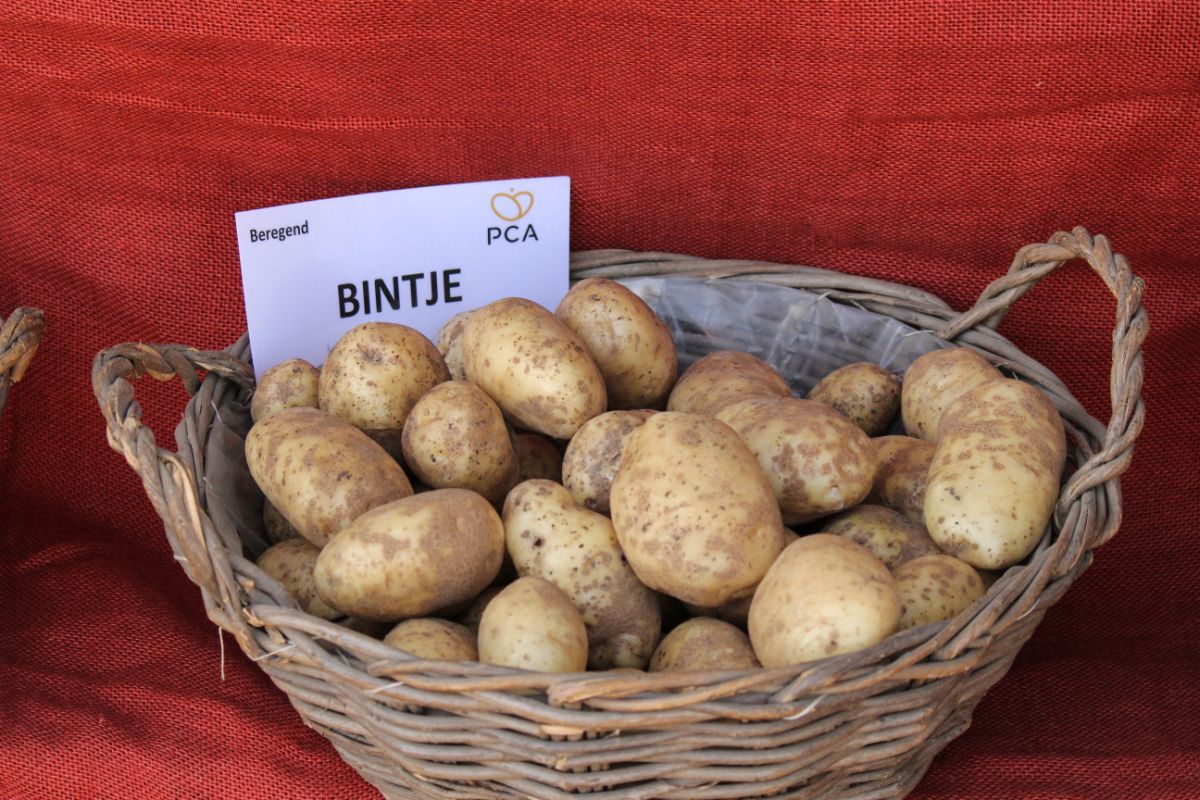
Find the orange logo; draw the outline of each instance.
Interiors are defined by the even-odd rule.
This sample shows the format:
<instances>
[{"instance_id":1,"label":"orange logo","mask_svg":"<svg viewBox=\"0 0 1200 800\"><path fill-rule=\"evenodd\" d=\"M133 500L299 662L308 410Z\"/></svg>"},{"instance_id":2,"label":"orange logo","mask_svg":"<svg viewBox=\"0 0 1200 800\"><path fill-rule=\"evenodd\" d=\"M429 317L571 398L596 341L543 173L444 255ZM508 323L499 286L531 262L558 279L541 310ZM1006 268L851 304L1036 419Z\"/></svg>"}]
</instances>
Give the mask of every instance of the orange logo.
<instances>
[{"instance_id":1,"label":"orange logo","mask_svg":"<svg viewBox=\"0 0 1200 800\"><path fill-rule=\"evenodd\" d=\"M510 193L497 193L491 197L491 207L496 216L507 222L515 222L521 219L531 211L534 203L534 195L528 191L514 192L510 189Z\"/></svg>"}]
</instances>

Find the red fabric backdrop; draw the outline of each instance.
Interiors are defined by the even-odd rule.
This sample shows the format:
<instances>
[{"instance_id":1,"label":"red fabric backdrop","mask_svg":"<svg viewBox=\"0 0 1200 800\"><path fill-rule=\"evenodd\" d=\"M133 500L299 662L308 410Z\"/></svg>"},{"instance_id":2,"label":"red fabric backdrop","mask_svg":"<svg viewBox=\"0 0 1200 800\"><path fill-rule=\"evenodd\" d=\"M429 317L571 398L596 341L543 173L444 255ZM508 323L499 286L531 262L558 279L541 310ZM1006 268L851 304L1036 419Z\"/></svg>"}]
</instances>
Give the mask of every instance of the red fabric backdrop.
<instances>
[{"instance_id":1,"label":"red fabric backdrop","mask_svg":"<svg viewBox=\"0 0 1200 800\"><path fill-rule=\"evenodd\" d=\"M669 5L619 0L573 4L516 0L479 9L431 2L304 7L292 2L115 2L44 0L0 9L0 311L25 303L45 307L50 331L26 381L15 388L0 426L0 796L19 798L163 797L356 798L373 796L320 737L303 727L284 697L228 640L222 681L218 635L166 546L160 524L131 470L107 447L88 377L94 353L131 338L224 347L244 329L232 212L265 205L401 186L562 173L573 176L573 246L651 249L807 263L913 283L965 308L1019 246L1076 223L1107 234L1146 279L1153 332L1146 348L1149 423L1126 483L1126 523L980 706L972 729L940 755L915 798L1194 798L1200 796L1200 645L1195 433L1199 425L1200 309L1192 279L1200 248L1196 193L1200 183L1200 18L1193 3L851 2L818 6L770 0ZM1008 335L1060 374L1096 416L1107 418L1107 364L1114 305L1094 276L1078 266L1032 291L1006 321ZM178 385L137 387L160 441L168 442L185 398Z\"/></svg>"}]
</instances>

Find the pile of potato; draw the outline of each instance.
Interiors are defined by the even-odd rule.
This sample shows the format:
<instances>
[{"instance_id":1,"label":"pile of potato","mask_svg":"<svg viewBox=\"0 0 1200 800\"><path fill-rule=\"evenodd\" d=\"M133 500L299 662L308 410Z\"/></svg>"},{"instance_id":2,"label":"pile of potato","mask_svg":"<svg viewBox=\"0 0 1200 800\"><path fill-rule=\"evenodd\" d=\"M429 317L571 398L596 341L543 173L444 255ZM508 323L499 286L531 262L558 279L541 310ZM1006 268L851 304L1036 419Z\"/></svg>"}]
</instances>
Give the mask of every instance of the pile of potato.
<instances>
[{"instance_id":1,"label":"pile of potato","mask_svg":"<svg viewBox=\"0 0 1200 800\"><path fill-rule=\"evenodd\" d=\"M551 672L618 669L723 670L791 665L871 646L900 630L951 618L983 596L987 577L1029 556L1046 529L1059 487L1066 449L1062 420L1041 390L1005 376L970 349L939 350L920 357L901 378L875 365L857 362L830 373L802 400L766 362L743 352L712 352L678 376L676 351L667 327L640 298L616 282L594 278L575 285L554 313L523 299L504 299L450 320L434 343L402 324L365 323L343 335L320 368L292 359L266 371L254 395L246 462L266 497L265 526L275 543L258 561L310 613L366 631L391 629L383 641L422 659L467 660ZM909 436L884 435L899 412Z\"/></svg>"}]
</instances>

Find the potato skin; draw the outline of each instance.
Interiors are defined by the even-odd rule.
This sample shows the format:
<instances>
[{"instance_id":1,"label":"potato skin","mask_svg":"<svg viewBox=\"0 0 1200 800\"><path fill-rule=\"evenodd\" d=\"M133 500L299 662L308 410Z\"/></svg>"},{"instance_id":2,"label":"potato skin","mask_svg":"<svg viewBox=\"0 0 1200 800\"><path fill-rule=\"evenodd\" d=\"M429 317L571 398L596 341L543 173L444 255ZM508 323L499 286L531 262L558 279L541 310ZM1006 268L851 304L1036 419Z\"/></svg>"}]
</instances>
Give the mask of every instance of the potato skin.
<instances>
[{"instance_id":1,"label":"potato skin","mask_svg":"<svg viewBox=\"0 0 1200 800\"><path fill-rule=\"evenodd\" d=\"M697 617L681 624L664 637L651 658L649 672L676 671L713 671L751 669L761 667L747 635L730 623L707 617Z\"/></svg>"},{"instance_id":2,"label":"potato skin","mask_svg":"<svg viewBox=\"0 0 1200 800\"><path fill-rule=\"evenodd\" d=\"M761 359L741 351L717 351L698 359L680 376L668 399L667 410L671 411L715 416L723 407L747 398L764 396L792 398L790 387L774 368Z\"/></svg>"},{"instance_id":3,"label":"potato skin","mask_svg":"<svg viewBox=\"0 0 1200 800\"><path fill-rule=\"evenodd\" d=\"M478 655L475 634L462 625L436 618L418 618L404 621L395 626L383 639L384 643L406 652L419 659L454 661L478 661Z\"/></svg>"},{"instance_id":4,"label":"potato skin","mask_svg":"<svg viewBox=\"0 0 1200 800\"><path fill-rule=\"evenodd\" d=\"M901 598L902 608L899 631L952 618L985 594L986 590L983 579L971 566L960 560L944 554L935 554L920 557L904 564L895 571L894 575Z\"/></svg>"},{"instance_id":5,"label":"potato skin","mask_svg":"<svg viewBox=\"0 0 1200 800\"><path fill-rule=\"evenodd\" d=\"M537 434L522 433L515 436L516 448L519 466L519 482L534 479L547 479L561 484L563 478L563 455L551 440Z\"/></svg>"},{"instance_id":6,"label":"potato skin","mask_svg":"<svg viewBox=\"0 0 1200 800\"><path fill-rule=\"evenodd\" d=\"M272 414L252 427L246 439L246 459L251 473L261 490L303 537L319 547L324 546L328 539L366 511L412 494L412 486L400 465L361 431L327 412L310 408L288 408Z\"/></svg>"},{"instance_id":7,"label":"potato skin","mask_svg":"<svg viewBox=\"0 0 1200 800\"><path fill-rule=\"evenodd\" d=\"M606 515L610 512L610 499L611 485L620 463L621 455L630 435L656 412L648 410L621 410L606 412L585 423L570 441L563 456L562 467L562 482L575 503Z\"/></svg>"},{"instance_id":8,"label":"potato skin","mask_svg":"<svg viewBox=\"0 0 1200 800\"><path fill-rule=\"evenodd\" d=\"M868 495L867 502L883 505L896 510L913 522L924 525L924 502L929 470L936 447L930 442L906 436L886 436L873 439L878 465L872 492Z\"/></svg>"},{"instance_id":9,"label":"potato skin","mask_svg":"<svg viewBox=\"0 0 1200 800\"><path fill-rule=\"evenodd\" d=\"M609 409L661 408L677 377L678 365L675 346L669 330L659 316L638 296L620 283L602 278L588 278L574 285L556 308L556 316L583 340L605 380Z\"/></svg>"},{"instance_id":10,"label":"potato skin","mask_svg":"<svg viewBox=\"0 0 1200 800\"><path fill-rule=\"evenodd\" d=\"M756 654L765 667L781 667L862 649L880 642L896 631L901 616L901 602L895 580L883 563L864 547L842 537L828 534L812 534L789 545L772 566L753 597L749 618L749 635Z\"/></svg>"},{"instance_id":11,"label":"potato skin","mask_svg":"<svg viewBox=\"0 0 1200 800\"><path fill-rule=\"evenodd\" d=\"M1017 563L1034 550L1043 535L1058 496L1066 452L1066 440L1062 419L1043 391L1016 379L1000 379L976 386L951 404L943 415L936 450L929 473L925 499L925 526L940 549L980 569L999 569Z\"/></svg>"},{"instance_id":12,"label":"potato skin","mask_svg":"<svg viewBox=\"0 0 1200 800\"><path fill-rule=\"evenodd\" d=\"M400 324L369 321L359 325L344 334L333 347L321 369L319 383L320 407L364 431L394 456L399 457L401 431L411 410L421 396L434 386L450 379L450 374L438 349L418 331Z\"/></svg>"},{"instance_id":13,"label":"potato skin","mask_svg":"<svg viewBox=\"0 0 1200 800\"><path fill-rule=\"evenodd\" d=\"M268 541L274 544L286 540L300 537L299 533L295 528L269 500L265 500L263 510L263 527Z\"/></svg>"},{"instance_id":14,"label":"potato skin","mask_svg":"<svg viewBox=\"0 0 1200 800\"><path fill-rule=\"evenodd\" d=\"M824 525L823 532L845 537L867 548L891 570L918 557L935 554L939 551L922 524L913 522L894 510L883 506L863 504L835 516Z\"/></svg>"},{"instance_id":15,"label":"potato skin","mask_svg":"<svg viewBox=\"0 0 1200 800\"><path fill-rule=\"evenodd\" d=\"M313 573L320 549L304 539L294 538L277 543L263 552L257 560L257 566L283 585L296 600L301 610L327 620L337 620L342 614L322 601L316 591Z\"/></svg>"},{"instance_id":16,"label":"potato skin","mask_svg":"<svg viewBox=\"0 0 1200 800\"><path fill-rule=\"evenodd\" d=\"M551 581L571 599L588 629L588 667L594 670L621 667L644 668L661 636L660 610L656 594L640 582L625 560L609 519L576 505L562 486L545 480L531 480L518 485L508 494L503 511L507 549L520 576L533 575Z\"/></svg>"},{"instance_id":17,"label":"potato skin","mask_svg":"<svg viewBox=\"0 0 1200 800\"><path fill-rule=\"evenodd\" d=\"M753 453L769 479L786 525L805 522L855 506L866 497L872 487L876 468L874 450L867 435L842 415L821 403L793 398L758 397L740 401L723 408L716 416L735 430Z\"/></svg>"},{"instance_id":18,"label":"potato skin","mask_svg":"<svg viewBox=\"0 0 1200 800\"><path fill-rule=\"evenodd\" d=\"M478 639L479 658L482 663L553 673L584 671L588 661L586 628L580 615L568 597L551 582L531 575L519 579L503 589L488 605L481 618Z\"/></svg>"},{"instance_id":19,"label":"potato skin","mask_svg":"<svg viewBox=\"0 0 1200 800\"><path fill-rule=\"evenodd\" d=\"M472 632L473 636L477 637L480 621L487 606L504 587L501 583L496 583L486 589L477 596L463 612L455 617L456 621Z\"/></svg>"},{"instance_id":20,"label":"potato skin","mask_svg":"<svg viewBox=\"0 0 1200 800\"><path fill-rule=\"evenodd\" d=\"M520 466L500 409L479 387L467 382L449 381L431 388L414 406L405 423L401 440L404 461L420 481L433 488L461 488L476 491L497 507L517 481Z\"/></svg>"},{"instance_id":21,"label":"potato skin","mask_svg":"<svg viewBox=\"0 0 1200 800\"><path fill-rule=\"evenodd\" d=\"M600 372L580 337L547 310L529 300L506 297L477 310L467 322L463 337L464 361L467 377L492 397L506 414L526 429L556 438L569 438L588 420L604 412L606 407L606 389Z\"/></svg>"},{"instance_id":22,"label":"potato skin","mask_svg":"<svg viewBox=\"0 0 1200 800\"><path fill-rule=\"evenodd\" d=\"M849 419L869 436L875 436L886 431L899 410L900 405L901 381L895 374L877 365L866 362L858 362L843 366L824 377L809 393L808 399L828 405Z\"/></svg>"},{"instance_id":23,"label":"potato skin","mask_svg":"<svg viewBox=\"0 0 1200 800\"><path fill-rule=\"evenodd\" d=\"M266 371L258 382L251 400L250 408L252 420L256 422L277 411L292 407L318 407L318 392L319 370L305 359L293 358L279 363Z\"/></svg>"},{"instance_id":24,"label":"potato skin","mask_svg":"<svg viewBox=\"0 0 1200 800\"><path fill-rule=\"evenodd\" d=\"M651 417L630 436L612 487L610 501L614 527L625 555L642 583L691 604L712 608L750 594L784 545L784 529L770 484L754 456L733 430L712 417L663 411Z\"/></svg>"},{"instance_id":25,"label":"potato skin","mask_svg":"<svg viewBox=\"0 0 1200 800\"><path fill-rule=\"evenodd\" d=\"M956 399L980 383L1001 378L1001 373L979 354L966 348L952 348L929 352L917 358L904 374L901 395L901 413L906 432L911 436L932 442L938 439L939 421L946 408Z\"/></svg>"},{"instance_id":26,"label":"potato skin","mask_svg":"<svg viewBox=\"0 0 1200 800\"><path fill-rule=\"evenodd\" d=\"M498 574L504 550L504 529L498 514L482 496L463 489L439 489L405 498L365 513L335 536L321 552L314 574L319 595L330 605L350 615L378 621L389 621L424 616L457 603L468 601L486 588Z\"/></svg>"},{"instance_id":27,"label":"potato skin","mask_svg":"<svg viewBox=\"0 0 1200 800\"><path fill-rule=\"evenodd\" d=\"M452 380L457 381L467 381L466 376L463 351L463 336L467 320L474 313L472 309L455 315L448 320L439 330L437 334L437 347L443 358Z\"/></svg>"}]
</instances>

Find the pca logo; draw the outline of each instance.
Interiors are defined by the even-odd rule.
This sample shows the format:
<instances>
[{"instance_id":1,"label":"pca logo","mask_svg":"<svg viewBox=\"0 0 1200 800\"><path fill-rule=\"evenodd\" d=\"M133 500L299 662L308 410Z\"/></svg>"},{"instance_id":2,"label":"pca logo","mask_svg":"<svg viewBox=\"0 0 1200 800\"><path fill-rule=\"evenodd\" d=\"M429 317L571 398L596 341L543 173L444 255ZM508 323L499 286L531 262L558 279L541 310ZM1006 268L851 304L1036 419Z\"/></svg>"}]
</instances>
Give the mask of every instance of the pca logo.
<instances>
[{"instance_id":1,"label":"pca logo","mask_svg":"<svg viewBox=\"0 0 1200 800\"><path fill-rule=\"evenodd\" d=\"M487 227L487 245L490 246L494 243L516 244L530 240L538 241L538 235L532 223L527 222L523 225L515 224L524 219L532 210L534 205L534 195L527 190L517 191L510 188L509 192L496 193L491 197L490 206L493 213L502 221L510 224Z\"/></svg>"}]
</instances>

